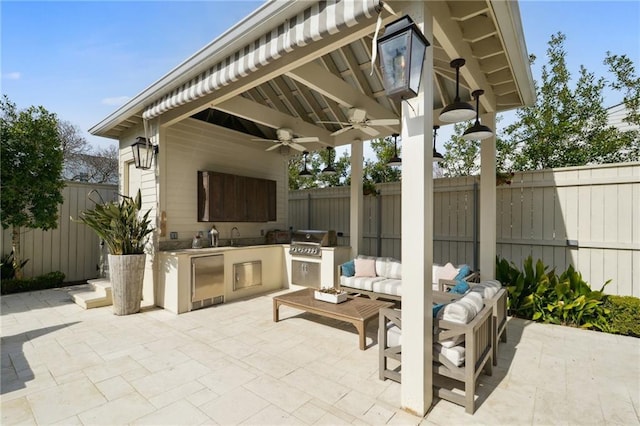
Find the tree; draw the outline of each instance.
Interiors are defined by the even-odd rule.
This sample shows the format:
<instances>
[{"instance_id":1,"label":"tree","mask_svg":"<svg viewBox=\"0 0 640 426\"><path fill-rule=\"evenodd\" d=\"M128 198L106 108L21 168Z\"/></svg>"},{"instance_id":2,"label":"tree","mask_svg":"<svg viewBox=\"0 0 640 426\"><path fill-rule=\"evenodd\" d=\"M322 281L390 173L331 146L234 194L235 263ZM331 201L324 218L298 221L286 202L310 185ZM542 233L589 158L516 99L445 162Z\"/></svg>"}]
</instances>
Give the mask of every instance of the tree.
<instances>
[{"instance_id":1,"label":"tree","mask_svg":"<svg viewBox=\"0 0 640 426\"><path fill-rule=\"evenodd\" d=\"M635 159L633 152L638 153L638 140L630 137L622 132L607 124L607 112L603 105L603 91L608 82L603 77L597 78L583 66L580 67L579 77L573 90L569 85L571 77L566 65L565 37L561 32L551 37L547 54L550 63L542 67L541 84L536 84L537 97L534 105L516 110L518 120L505 129L509 145L514 148L512 157L514 168L519 170L540 169L569 166L629 161ZM634 81L633 69L627 59L609 55L610 66L615 70L621 70L617 82L609 83L609 87L624 86L630 88ZM536 60L532 55L532 63Z\"/></svg>"},{"instance_id":2,"label":"tree","mask_svg":"<svg viewBox=\"0 0 640 426\"><path fill-rule=\"evenodd\" d=\"M65 183L62 178L63 152L56 115L49 112L42 106L32 106L20 112L5 94L0 102L1 113L0 122L0 132L1 148L0 152L1 170L0 214L3 230L12 227L12 243L16 265L16 278L22 278L20 242L20 232L23 227L35 229L49 230L57 228L58 207L63 201L62 191Z\"/></svg>"},{"instance_id":3,"label":"tree","mask_svg":"<svg viewBox=\"0 0 640 426\"><path fill-rule=\"evenodd\" d=\"M339 159L333 158L333 165L337 172L333 175L326 175L321 172L327 166L329 158L329 151L325 149L318 152L310 152L307 156L307 170L312 174L309 176L300 176L300 172L304 166L304 155L300 153L290 158L288 163L289 183L289 189L294 190L347 185L350 177L350 157L345 152ZM335 155L334 151L331 155Z\"/></svg>"},{"instance_id":4,"label":"tree","mask_svg":"<svg viewBox=\"0 0 640 426\"><path fill-rule=\"evenodd\" d=\"M87 182L117 184L118 180L118 164L119 152L115 145L110 145L109 147L96 150L89 154L82 155L80 159L80 168L78 171L84 178Z\"/></svg>"},{"instance_id":5,"label":"tree","mask_svg":"<svg viewBox=\"0 0 640 426\"><path fill-rule=\"evenodd\" d=\"M397 145L397 154L394 150L394 143L391 137L385 138L378 138L371 141L371 147L376 155L376 161L365 160L363 175L365 182L370 182L374 184L378 183L393 182L401 180L401 169L396 167L392 167L387 164L392 157L396 154L401 158L401 148Z\"/></svg>"}]
</instances>

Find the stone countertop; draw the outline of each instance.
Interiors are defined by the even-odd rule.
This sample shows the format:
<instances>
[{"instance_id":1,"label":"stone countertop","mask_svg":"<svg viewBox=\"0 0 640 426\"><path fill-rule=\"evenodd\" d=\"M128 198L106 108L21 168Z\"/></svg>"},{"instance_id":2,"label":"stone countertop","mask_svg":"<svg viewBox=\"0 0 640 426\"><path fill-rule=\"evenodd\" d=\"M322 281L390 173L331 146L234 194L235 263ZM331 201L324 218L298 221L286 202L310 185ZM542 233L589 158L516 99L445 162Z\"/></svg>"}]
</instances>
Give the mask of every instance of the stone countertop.
<instances>
[{"instance_id":1,"label":"stone countertop","mask_svg":"<svg viewBox=\"0 0 640 426\"><path fill-rule=\"evenodd\" d=\"M193 248L172 249L162 250L159 252L162 253L172 255L180 255L213 254L222 253L226 251L235 250L239 250L256 249L274 247L282 247L287 246L282 244L262 244L260 245L245 245L229 246L215 247Z\"/></svg>"}]
</instances>

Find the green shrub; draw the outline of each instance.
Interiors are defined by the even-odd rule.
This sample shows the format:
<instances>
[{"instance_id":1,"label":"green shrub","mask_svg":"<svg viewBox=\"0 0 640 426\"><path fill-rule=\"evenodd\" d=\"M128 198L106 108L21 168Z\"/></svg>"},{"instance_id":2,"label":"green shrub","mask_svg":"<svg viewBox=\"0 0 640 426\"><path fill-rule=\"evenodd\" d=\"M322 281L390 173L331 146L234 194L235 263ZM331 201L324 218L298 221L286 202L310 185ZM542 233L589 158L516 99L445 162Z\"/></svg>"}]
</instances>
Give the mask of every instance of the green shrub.
<instances>
[{"instance_id":1,"label":"green shrub","mask_svg":"<svg viewBox=\"0 0 640 426\"><path fill-rule=\"evenodd\" d=\"M55 271L34 278L24 279L4 279L4 276L0 284L0 293L1 295L30 291L34 291L59 287L63 286L65 274L59 271Z\"/></svg>"},{"instance_id":2,"label":"green shrub","mask_svg":"<svg viewBox=\"0 0 640 426\"><path fill-rule=\"evenodd\" d=\"M508 307L511 315L541 322L574 326L578 327L603 331L611 331L612 327L610 323L611 310L603 304L605 298L603 291L609 281L598 291L591 290L590 286L583 280L581 274L574 269L572 265L559 276L555 273L555 269L550 270L538 259L534 269L531 255L524 262L524 268L521 272L513 263L509 264L505 259L497 259L496 272L496 278L506 285L509 297Z\"/></svg>"},{"instance_id":3,"label":"green shrub","mask_svg":"<svg viewBox=\"0 0 640 426\"><path fill-rule=\"evenodd\" d=\"M9 255L3 255L0 259L0 277L3 279L11 279L15 277L16 270L18 269L17 264L14 257L14 252L13 249ZM21 260L20 269L25 266L29 259L27 259L22 261Z\"/></svg>"},{"instance_id":4,"label":"green shrub","mask_svg":"<svg viewBox=\"0 0 640 426\"><path fill-rule=\"evenodd\" d=\"M611 311L610 324L613 333L629 336L640 337L640 299L632 296L628 296L606 295L604 305Z\"/></svg>"}]
</instances>

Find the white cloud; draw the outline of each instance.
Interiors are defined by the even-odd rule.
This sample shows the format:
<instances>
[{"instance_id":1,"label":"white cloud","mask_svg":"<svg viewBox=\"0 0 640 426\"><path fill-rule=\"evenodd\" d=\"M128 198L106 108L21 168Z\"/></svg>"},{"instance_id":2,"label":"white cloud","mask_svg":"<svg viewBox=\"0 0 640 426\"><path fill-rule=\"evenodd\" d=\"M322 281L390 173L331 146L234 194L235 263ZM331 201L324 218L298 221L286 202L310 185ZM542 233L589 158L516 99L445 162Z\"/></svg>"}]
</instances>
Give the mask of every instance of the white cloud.
<instances>
[{"instance_id":1,"label":"white cloud","mask_svg":"<svg viewBox=\"0 0 640 426\"><path fill-rule=\"evenodd\" d=\"M130 97L126 96L121 96L117 97L112 97L103 99L100 103L111 106L120 106L124 104L131 99Z\"/></svg>"},{"instance_id":2,"label":"white cloud","mask_svg":"<svg viewBox=\"0 0 640 426\"><path fill-rule=\"evenodd\" d=\"M21 77L21 73L19 72L10 72L8 73L1 74L3 79L12 80L19 80Z\"/></svg>"}]
</instances>

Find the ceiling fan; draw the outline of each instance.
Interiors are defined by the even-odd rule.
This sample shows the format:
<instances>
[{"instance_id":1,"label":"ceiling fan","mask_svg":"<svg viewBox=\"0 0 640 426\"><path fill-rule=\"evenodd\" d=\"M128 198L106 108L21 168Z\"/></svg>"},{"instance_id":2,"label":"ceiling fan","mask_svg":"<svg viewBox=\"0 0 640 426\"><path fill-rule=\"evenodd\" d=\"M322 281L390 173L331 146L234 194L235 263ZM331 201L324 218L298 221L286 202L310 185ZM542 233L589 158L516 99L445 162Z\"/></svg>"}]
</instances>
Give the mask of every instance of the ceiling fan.
<instances>
[{"instance_id":1,"label":"ceiling fan","mask_svg":"<svg viewBox=\"0 0 640 426\"><path fill-rule=\"evenodd\" d=\"M319 142L319 138L315 137L294 137L293 130L286 128L280 128L276 130L277 139L251 139L254 141L261 141L274 142L274 145L266 149L266 151L270 151L278 148L282 146L289 147L293 148L299 151L304 151L307 149L303 146L300 143Z\"/></svg>"},{"instance_id":2,"label":"ceiling fan","mask_svg":"<svg viewBox=\"0 0 640 426\"><path fill-rule=\"evenodd\" d=\"M371 127L376 126L390 126L399 124L399 119L368 119L366 116L366 111L358 108L349 108L347 116L348 122L326 121L319 121L316 123L321 123L338 124L344 127L332 133L331 136L335 136L351 130L360 130L371 136L376 136L379 132L375 129Z\"/></svg>"}]
</instances>

